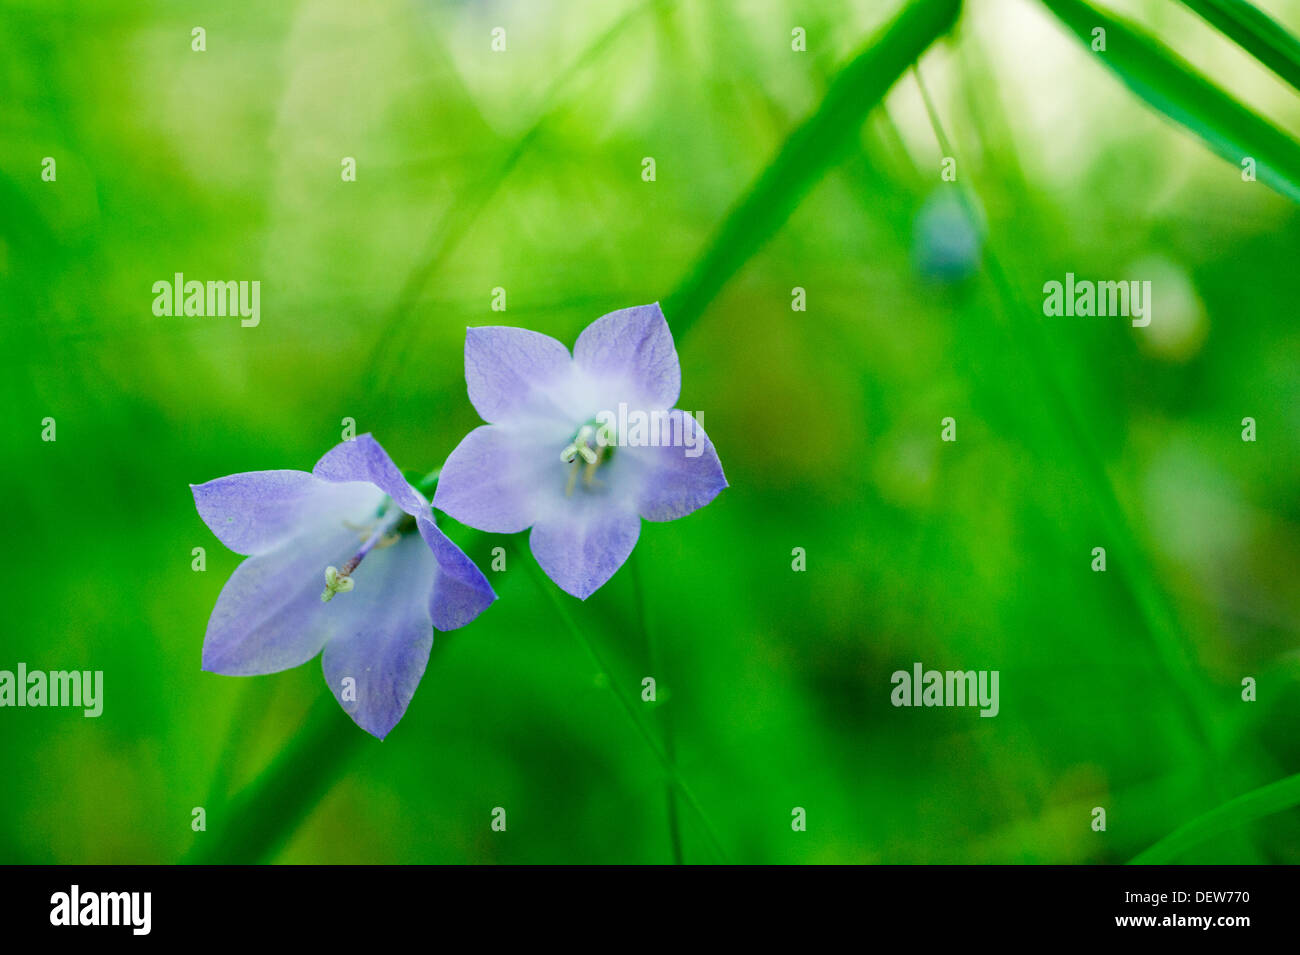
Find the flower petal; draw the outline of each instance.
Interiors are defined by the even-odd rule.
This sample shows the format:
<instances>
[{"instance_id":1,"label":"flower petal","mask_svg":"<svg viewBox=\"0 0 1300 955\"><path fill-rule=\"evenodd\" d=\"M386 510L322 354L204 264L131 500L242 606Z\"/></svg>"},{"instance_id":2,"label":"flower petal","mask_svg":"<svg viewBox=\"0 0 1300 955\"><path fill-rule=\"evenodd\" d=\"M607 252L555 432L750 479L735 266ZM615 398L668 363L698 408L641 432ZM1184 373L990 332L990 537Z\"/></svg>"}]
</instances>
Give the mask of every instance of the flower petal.
<instances>
[{"instance_id":1,"label":"flower petal","mask_svg":"<svg viewBox=\"0 0 1300 955\"><path fill-rule=\"evenodd\" d=\"M330 564L341 564L358 546L357 536L338 522L320 525L282 543L278 548L245 559L225 583L209 621L202 652L202 669L228 675L250 675L271 673L300 665L316 655L333 632L334 604L323 604L319 599L324 586L324 568Z\"/></svg>"},{"instance_id":2,"label":"flower petal","mask_svg":"<svg viewBox=\"0 0 1300 955\"><path fill-rule=\"evenodd\" d=\"M467 327L465 350L465 374L470 401L485 421L497 423L531 408L557 411L565 404L562 395L573 370L568 349L560 342L543 334L519 328L501 326Z\"/></svg>"},{"instance_id":3,"label":"flower petal","mask_svg":"<svg viewBox=\"0 0 1300 955\"><path fill-rule=\"evenodd\" d=\"M612 312L596 320L581 333L574 347L574 363L584 372L593 377L619 381L623 386L622 400L645 411L672 408L679 396L681 380L680 366L670 329L659 305L655 303Z\"/></svg>"},{"instance_id":4,"label":"flower petal","mask_svg":"<svg viewBox=\"0 0 1300 955\"><path fill-rule=\"evenodd\" d=\"M425 671L434 636L428 608L430 588L437 564L425 543L411 534L390 546L372 552L357 572L355 589L338 595L324 608L331 613L331 636L324 649L322 664L327 683L342 707L361 728L382 740L404 714Z\"/></svg>"},{"instance_id":5,"label":"flower petal","mask_svg":"<svg viewBox=\"0 0 1300 955\"><path fill-rule=\"evenodd\" d=\"M483 574L469 557L436 526L432 519L422 517L417 519L421 536L433 554L437 565L428 607L433 626L440 631L454 630L471 622L498 597Z\"/></svg>"},{"instance_id":6,"label":"flower petal","mask_svg":"<svg viewBox=\"0 0 1300 955\"><path fill-rule=\"evenodd\" d=\"M375 485L386 494L405 512L416 517L429 514L429 505L425 498L408 482L386 452L370 434L366 433L341 443L321 457L313 469L314 476L328 482L346 482L367 481Z\"/></svg>"},{"instance_id":7,"label":"flower petal","mask_svg":"<svg viewBox=\"0 0 1300 955\"><path fill-rule=\"evenodd\" d=\"M377 505L378 498L369 486L352 483L340 484L323 481L306 472L291 470L269 470L235 474L191 487L198 513L217 538L232 551L246 555L268 552L300 532L304 526L326 514L346 512L361 513L372 497Z\"/></svg>"},{"instance_id":8,"label":"flower petal","mask_svg":"<svg viewBox=\"0 0 1300 955\"><path fill-rule=\"evenodd\" d=\"M689 413L676 409L668 413L658 446L620 448L618 453L625 453L643 469L638 505L640 516L648 520L661 522L675 520L709 503L728 485L715 449L703 428Z\"/></svg>"},{"instance_id":9,"label":"flower petal","mask_svg":"<svg viewBox=\"0 0 1300 955\"><path fill-rule=\"evenodd\" d=\"M565 466L558 456L568 438L534 434L485 424L470 432L451 453L442 468L434 498L434 506L467 525L493 533L515 533L532 525L544 511L543 496L549 485L558 482L563 487Z\"/></svg>"},{"instance_id":10,"label":"flower petal","mask_svg":"<svg viewBox=\"0 0 1300 955\"><path fill-rule=\"evenodd\" d=\"M640 519L635 511L606 504L601 506L591 503L554 512L536 524L530 534L530 547L540 566L553 581L568 593L584 600L606 582L623 565L639 537Z\"/></svg>"}]
</instances>

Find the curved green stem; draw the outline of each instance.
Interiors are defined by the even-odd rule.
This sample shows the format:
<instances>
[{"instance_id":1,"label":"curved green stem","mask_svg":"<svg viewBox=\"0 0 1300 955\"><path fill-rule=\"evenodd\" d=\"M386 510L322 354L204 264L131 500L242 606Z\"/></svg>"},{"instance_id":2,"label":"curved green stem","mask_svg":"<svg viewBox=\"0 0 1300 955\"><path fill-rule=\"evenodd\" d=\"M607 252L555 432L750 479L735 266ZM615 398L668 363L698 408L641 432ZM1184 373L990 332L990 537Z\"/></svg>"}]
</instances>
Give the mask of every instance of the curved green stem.
<instances>
[{"instance_id":1,"label":"curved green stem","mask_svg":"<svg viewBox=\"0 0 1300 955\"><path fill-rule=\"evenodd\" d=\"M649 670L658 684L661 676L660 660L654 632L646 616L646 604L640 562L635 549L628 559L628 571L631 576L634 599L634 615L639 624L646 649ZM666 807L674 864L684 865L684 858L676 793L672 784L666 783ZM670 761L676 762L671 709L664 708L661 719L664 751Z\"/></svg>"},{"instance_id":2,"label":"curved green stem","mask_svg":"<svg viewBox=\"0 0 1300 955\"><path fill-rule=\"evenodd\" d=\"M1300 805L1300 772L1239 796L1187 823L1131 860L1129 864L1159 864L1172 862L1189 849L1207 840L1258 818Z\"/></svg>"},{"instance_id":3,"label":"curved green stem","mask_svg":"<svg viewBox=\"0 0 1300 955\"><path fill-rule=\"evenodd\" d=\"M320 694L288 749L230 804L227 816L207 819L212 831L196 833L195 843L185 861L202 864L248 864L264 861L283 845L330 785L339 766L357 752L368 736L354 725L339 708L331 693ZM217 810L226 814L225 805Z\"/></svg>"},{"instance_id":4,"label":"curved green stem","mask_svg":"<svg viewBox=\"0 0 1300 955\"><path fill-rule=\"evenodd\" d=\"M599 673L603 674L606 684L639 734L662 766L669 780L700 820L702 829L711 848L720 861L727 862L726 854L702 805L682 777L675 764L638 716L634 704L620 691L611 671L593 642L576 622L552 585L525 545L516 540L516 551L520 558L529 568L540 590L545 593L564 623L587 651Z\"/></svg>"}]
</instances>

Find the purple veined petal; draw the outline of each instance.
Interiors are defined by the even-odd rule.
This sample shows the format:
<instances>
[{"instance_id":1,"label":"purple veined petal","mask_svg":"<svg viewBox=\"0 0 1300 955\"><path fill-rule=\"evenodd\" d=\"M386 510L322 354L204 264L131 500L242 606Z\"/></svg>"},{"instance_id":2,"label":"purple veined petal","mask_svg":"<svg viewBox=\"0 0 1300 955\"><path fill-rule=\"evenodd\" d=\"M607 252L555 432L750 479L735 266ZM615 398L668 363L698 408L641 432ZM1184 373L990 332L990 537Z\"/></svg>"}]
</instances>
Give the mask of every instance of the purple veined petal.
<instances>
[{"instance_id":1,"label":"purple veined petal","mask_svg":"<svg viewBox=\"0 0 1300 955\"><path fill-rule=\"evenodd\" d=\"M422 517L417 519L420 534L434 556L437 567L429 600L429 613L433 626L440 631L455 630L472 622L497 596L483 574L469 557L436 526L432 519Z\"/></svg>"},{"instance_id":2,"label":"purple veined petal","mask_svg":"<svg viewBox=\"0 0 1300 955\"><path fill-rule=\"evenodd\" d=\"M428 609L430 590L437 567L433 554L421 539L408 534L390 546L373 551L357 571L355 589L338 595L324 606L330 619L330 636L323 651L322 664L325 679L341 706L361 728L382 740L405 713L425 671L433 641L433 630Z\"/></svg>"},{"instance_id":3,"label":"purple veined petal","mask_svg":"<svg viewBox=\"0 0 1300 955\"><path fill-rule=\"evenodd\" d=\"M560 459L560 453L570 438L562 432L537 434L485 424L471 431L451 453L442 467L433 505L467 526L494 533L514 533L530 527L544 513L543 500L553 485L563 489L566 467Z\"/></svg>"},{"instance_id":4,"label":"purple veined petal","mask_svg":"<svg viewBox=\"0 0 1300 955\"><path fill-rule=\"evenodd\" d=\"M405 478L386 452L370 433L365 433L349 441L343 441L328 452L317 462L311 474L327 482L347 482L366 481L372 483L390 497L404 511L413 516L429 513L428 502Z\"/></svg>"},{"instance_id":5,"label":"purple veined petal","mask_svg":"<svg viewBox=\"0 0 1300 955\"><path fill-rule=\"evenodd\" d=\"M551 411L561 417L567 417L565 394L572 374L572 362L568 349L560 342L546 335L525 329L503 326L467 327L465 349L465 374L469 398L481 417L491 423L503 422L525 412L546 414Z\"/></svg>"},{"instance_id":6,"label":"purple veined petal","mask_svg":"<svg viewBox=\"0 0 1300 955\"><path fill-rule=\"evenodd\" d=\"M231 550L244 555L265 553L302 531L304 525L318 522L326 515L341 513L363 513L367 506L376 506L380 498L369 485L353 483L330 483L305 472L293 470L270 470L234 474L191 487L199 515L218 539Z\"/></svg>"},{"instance_id":7,"label":"purple veined petal","mask_svg":"<svg viewBox=\"0 0 1300 955\"><path fill-rule=\"evenodd\" d=\"M282 543L279 547L244 560L223 587L209 621L202 652L202 668L207 671L238 676L272 673L297 666L314 657L333 633L333 605L320 602L326 565L340 565L359 547L358 535L344 526L341 520L322 524Z\"/></svg>"},{"instance_id":8,"label":"purple veined petal","mask_svg":"<svg viewBox=\"0 0 1300 955\"><path fill-rule=\"evenodd\" d=\"M659 305L655 303L611 312L591 323L580 335L574 347L574 363L581 371L594 378L617 381L622 384L623 399L634 405L657 409L672 409L680 393L681 375L679 362L670 329Z\"/></svg>"},{"instance_id":9,"label":"purple veined petal","mask_svg":"<svg viewBox=\"0 0 1300 955\"><path fill-rule=\"evenodd\" d=\"M675 408L667 414L656 446L620 447L617 452L635 463L640 473L640 489L637 505L640 516L648 520L661 522L674 520L708 504L728 485L715 449L701 425L687 412Z\"/></svg>"},{"instance_id":10,"label":"purple veined petal","mask_svg":"<svg viewBox=\"0 0 1300 955\"><path fill-rule=\"evenodd\" d=\"M556 511L536 524L530 535L530 547L539 564L552 581L570 594L584 600L602 586L623 564L633 549L639 536L640 518L634 510L620 506L618 499L588 502L584 505Z\"/></svg>"}]
</instances>

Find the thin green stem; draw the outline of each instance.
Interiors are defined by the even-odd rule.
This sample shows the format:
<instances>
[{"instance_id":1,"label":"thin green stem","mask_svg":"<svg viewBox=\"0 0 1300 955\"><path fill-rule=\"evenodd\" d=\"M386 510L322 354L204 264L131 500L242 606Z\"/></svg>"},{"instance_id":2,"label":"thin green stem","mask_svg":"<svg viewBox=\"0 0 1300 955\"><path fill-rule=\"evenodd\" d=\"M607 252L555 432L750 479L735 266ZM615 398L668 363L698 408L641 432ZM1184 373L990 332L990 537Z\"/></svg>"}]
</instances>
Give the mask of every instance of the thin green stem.
<instances>
[{"instance_id":1,"label":"thin green stem","mask_svg":"<svg viewBox=\"0 0 1300 955\"><path fill-rule=\"evenodd\" d=\"M1114 551L1119 555L1122 572L1138 606L1159 658L1171 675L1191 725L1201 742L1218 751L1219 735L1202 708L1203 694L1180 641L1178 623L1158 582L1145 571L1149 565L1124 512L1096 445L1058 380L1050 373L1047 349L1035 324L1022 320L1027 311L991 244L985 241L982 258L1002 303L1004 312L1030 352L1029 377L1038 388L1053 417L1069 432L1062 448L1089 481L1096 508ZM956 155L917 64L913 64L912 71L940 148L947 157ZM973 191L963 180L957 183L957 193L968 215L976 222L979 215Z\"/></svg>"},{"instance_id":2,"label":"thin green stem","mask_svg":"<svg viewBox=\"0 0 1300 955\"><path fill-rule=\"evenodd\" d=\"M661 662L654 633L646 614L646 605L642 571L636 550L628 558L628 570L632 582L635 617L641 628L650 673L656 682L656 686L661 691L662 675ZM684 858L676 793L671 783L666 783L666 805L674 864L684 865ZM663 708L661 718L664 750L669 760L676 762L671 708Z\"/></svg>"},{"instance_id":3,"label":"thin green stem","mask_svg":"<svg viewBox=\"0 0 1300 955\"><path fill-rule=\"evenodd\" d=\"M1159 864L1172 862L1189 849L1211 838L1232 830L1248 822L1295 806L1300 804L1300 774L1295 774L1239 796L1187 823L1134 858L1129 864Z\"/></svg>"},{"instance_id":4,"label":"thin green stem","mask_svg":"<svg viewBox=\"0 0 1300 955\"><path fill-rule=\"evenodd\" d=\"M212 831L199 833L186 861L203 864L224 863L248 864L264 861L282 846L332 783L337 769L359 750L363 741L370 738L342 713L331 694L321 694L305 718L303 727L275 761L227 807L220 806L221 817L207 818Z\"/></svg>"},{"instance_id":5,"label":"thin green stem","mask_svg":"<svg viewBox=\"0 0 1300 955\"><path fill-rule=\"evenodd\" d=\"M599 651L583 629L579 627L566 606L525 545L517 541L516 550L519 557L528 568L539 588L548 598L563 622L586 650L599 673L603 674L607 686L615 697L628 718L661 765L668 778L700 820L703 832L714 853L722 863L727 861L726 854L702 805L682 777L675 764L639 717L633 702L622 692Z\"/></svg>"},{"instance_id":6,"label":"thin green stem","mask_svg":"<svg viewBox=\"0 0 1300 955\"><path fill-rule=\"evenodd\" d=\"M245 683L236 694L235 710L224 733L224 744L217 759L216 770L212 777L207 798L202 805L206 812L213 815L223 811L230 801L229 781L233 774L240 750L240 745L246 737L249 726L253 721L249 718L254 709L249 705L252 699L252 687Z\"/></svg>"},{"instance_id":7,"label":"thin green stem","mask_svg":"<svg viewBox=\"0 0 1300 955\"><path fill-rule=\"evenodd\" d=\"M364 367L377 369L376 384L383 388L400 371L408 349L393 348L393 341L412 321L419 296L505 182L559 108L559 94L582 70L605 52L624 31L646 11L676 0L645 0L618 18L554 79L542 95L532 123L510 146L490 176L457 191L451 208L431 232L413 270L408 276L371 349L370 357Z\"/></svg>"},{"instance_id":8,"label":"thin green stem","mask_svg":"<svg viewBox=\"0 0 1300 955\"><path fill-rule=\"evenodd\" d=\"M677 342L696 323L719 292L788 219L806 195L825 174L855 147L864 120L911 64L955 24L961 5L960 0L911 0L883 30L870 38L853 58L836 73L817 108L789 136L747 192L737 202L717 230L701 257L663 304Z\"/></svg>"}]
</instances>

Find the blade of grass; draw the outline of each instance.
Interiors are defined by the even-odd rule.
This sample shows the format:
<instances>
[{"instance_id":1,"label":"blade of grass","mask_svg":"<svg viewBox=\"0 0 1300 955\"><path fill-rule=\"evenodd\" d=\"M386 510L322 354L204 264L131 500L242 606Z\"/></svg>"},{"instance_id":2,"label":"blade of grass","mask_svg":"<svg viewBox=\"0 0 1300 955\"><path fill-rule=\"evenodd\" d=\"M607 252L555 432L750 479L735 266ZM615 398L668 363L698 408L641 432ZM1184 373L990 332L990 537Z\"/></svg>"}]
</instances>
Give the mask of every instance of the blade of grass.
<instances>
[{"instance_id":1,"label":"blade of grass","mask_svg":"<svg viewBox=\"0 0 1300 955\"><path fill-rule=\"evenodd\" d=\"M1090 50L1093 30L1100 26L1106 30L1106 50L1095 55L1131 89L1161 113L1195 133L1216 153L1236 165L1247 157L1255 159L1258 179L1291 200L1300 202L1300 143L1232 98L1183 59L1135 26L1115 16L1103 12L1083 0L1042 0L1045 6Z\"/></svg>"},{"instance_id":2,"label":"blade of grass","mask_svg":"<svg viewBox=\"0 0 1300 955\"><path fill-rule=\"evenodd\" d=\"M225 819L210 819L211 831L199 833L186 862L203 864L248 864L266 860L286 842L332 784L348 761L370 737L351 722L338 706L332 694L321 693L309 711L300 730L289 745L261 775L234 800Z\"/></svg>"},{"instance_id":3,"label":"blade of grass","mask_svg":"<svg viewBox=\"0 0 1300 955\"><path fill-rule=\"evenodd\" d=\"M1300 774L1295 774L1237 797L1187 823L1134 858L1129 864L1162 864L1171 862L1181 856L1189 849L1207 840L1230 831L1251 821L1300 805Z\"/></svg>"},{"instance_id":4,"label":"blade of grass","mask_svg":"<svg viewBox=\"0 0 1300 955\"><path fill-rule=\"evenodd\" d=\"M1296 89L1300 91L1300 41L1280 24L1247 0L1181 0L1184 4Z\"/></svg>"},{"instance_id":5,"label":"blade of grass","mask_svg":"<svg viewBox=\"0 0 1300 955\"><path fill-rule=\"evenodd\" d=\"M914 0L876 37L836 74L819 106L790 136L750 189L733 208L694 267L663 306L679 341L726 283L784 223L803 198L857 138L862 122L904 71L939 37L953 26L960 8L960 0Z\"/></svg>"},{"instance_id":6,"label":"blade of grass","mask_svg":"<svg viewBox=\"0 0 1300 955\"><path fill-rule=\"evenodd\" d=\"M1059 449L1088 480L1086 485L1126 582L1141 613L1157 653L1177 687L1190 724L1201 742L1217 753L1222 743L1216 727L1204 711L1202 686L1182 639L1177 618L1130 524L1096 443L1056 372L1039 325L1024 318L1031 313L989 239L984 245L983 261L1018 346L1022 345L1028 356L1026 375L1036 386L1045 408L1051 411L1048 421L1059 422L1066 440L1056 443ZM912 68L929 120L944 156L958 156L917 66ZM977 216L978 199L967 178L956 184L957 194L969 216ZM1043 437L1051 440L1053 429L1049 427Z\"/></svg>"},{"instance_id":7,"label":"blade of grass","mask_svg":"<svg viewBox=\"0 0 1300 955\"><path fill-rule=\"evenodd\" d=\"M394 346L395 337L401 335L411 320L411 314L423 290L505 182L559 107L559 94L573 79L610 47L626 28L648 10L676 0L645 0L618 18L554 79L541 97L541 104L532 123L513 143L490 175L480 182L458 191L451 208L430 234L414 269L408 276L391 311L381 326L364 367L373 369L379 387L385 387L399 372L412 349Z\"/></svg>"}]
</instances>

